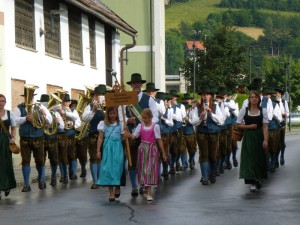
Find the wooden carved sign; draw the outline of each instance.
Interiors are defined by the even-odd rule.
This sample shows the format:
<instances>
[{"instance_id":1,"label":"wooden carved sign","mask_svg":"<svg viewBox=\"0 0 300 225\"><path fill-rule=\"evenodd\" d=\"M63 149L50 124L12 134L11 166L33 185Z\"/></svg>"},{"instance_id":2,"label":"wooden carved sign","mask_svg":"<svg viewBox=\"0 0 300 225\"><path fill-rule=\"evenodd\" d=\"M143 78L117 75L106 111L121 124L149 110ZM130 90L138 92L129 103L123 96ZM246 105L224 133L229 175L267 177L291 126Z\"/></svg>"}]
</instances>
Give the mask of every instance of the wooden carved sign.
<instances>
[{"instance_id":1,"label":"wooden carved sign","mask_svg":"<svg viewBox=\"0 0 300 225\"><path fill-rule=\"evenodd\" d=\"M124 105L138 104L138 100L137 95L135 91L126 91L124 88L124 87L120 90L118 86L116 86L113 93L109 93L105 94L105 98L106 106L109 107Z\"/></svg>"}]
</instances>

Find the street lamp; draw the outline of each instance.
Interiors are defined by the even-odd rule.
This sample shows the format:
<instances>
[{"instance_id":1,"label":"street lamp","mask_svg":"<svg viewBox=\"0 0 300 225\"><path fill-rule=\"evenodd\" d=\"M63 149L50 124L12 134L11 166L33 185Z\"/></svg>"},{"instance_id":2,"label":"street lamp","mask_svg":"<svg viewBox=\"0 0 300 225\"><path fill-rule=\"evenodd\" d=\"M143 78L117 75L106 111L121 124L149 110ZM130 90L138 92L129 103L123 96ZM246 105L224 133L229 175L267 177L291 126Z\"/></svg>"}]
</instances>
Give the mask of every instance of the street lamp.
<instances>
[{"instance_id":1,"label":"street lamp","mask_svg":"<svg viewBox=\"0 0 300 225\"><path fill-rule=\"evenodd\" d=\"M259 46L257 45L250 45L249 48L249 84L251 84L252 80L251 74L252 70L251 72L252 62L252 48L255 48Z\"/></svg>"},{"instance_id":2,"label":"street lamp","mask_svg":"<svg viewBox=\"0 0 300 225\"><path fill-rule=\"evenodd\" d=\"M197 36L199 35L199 38L201 34L201 30L197 31L198 30L193 30L193 42L194 40L193 45L193 97L195 100L195 87L196 83L195 78L196 62L196 46L195 44Z\"/></svg>"}]
</instances>

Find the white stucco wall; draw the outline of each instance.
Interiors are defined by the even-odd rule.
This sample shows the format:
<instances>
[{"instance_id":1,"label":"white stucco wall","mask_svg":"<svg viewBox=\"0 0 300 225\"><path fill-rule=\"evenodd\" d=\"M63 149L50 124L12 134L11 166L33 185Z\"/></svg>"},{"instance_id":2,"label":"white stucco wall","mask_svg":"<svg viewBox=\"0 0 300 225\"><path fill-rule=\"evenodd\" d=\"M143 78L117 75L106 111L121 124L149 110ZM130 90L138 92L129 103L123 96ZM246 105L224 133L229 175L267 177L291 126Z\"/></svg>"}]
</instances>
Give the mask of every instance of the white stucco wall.
<instances>
[{"instance_id":1,"label":"white stucco wall","mask_svg":"<svg viewBox=\"0 0 300 225\"><path fill-rule=\"evenodd\" d=\"M96 50L97 70L90 67L88 20L86 15L82 14L82 27L83 61L83 65L76 64L70 62L69 54L68 11L61 13L60 17L61 39L61 59L48 56L45 53L45 48L44 35L40 37L39 31L40 27L44 29L44 21L42 5L42 0L35 0L35 23L36 51L25 50L16 46L15 42L14 1L10 0L2 0L4 3L5 24L4 28L5 32L0 28L0 38L3 32L4 39L0 41L0 50L1 48L1 43L5 42L5 68L3 75L6 79L2 78L1 69L0 71L1 79L0 81L4 80L4 83L1 82L1 90L4 90L8 100L8 105L10 105L9 99L11 98L11 79L17 79L24 80L29 84L34 84L38 86L36 99L39 99L40 94L46 93L47 84L62 86L64 90L71 91L71 88L85 90L85 85L93 86L101 83L106 84L105 71L105 40L104 25L96 22ZM120 48L119 35L115 35L113 42L113 65L118 69L119 65L117 54ZM60 10L68 9L64 5L60 4ZM4 68L3 64L0 68Z\"/></svg>"}]
</instances>

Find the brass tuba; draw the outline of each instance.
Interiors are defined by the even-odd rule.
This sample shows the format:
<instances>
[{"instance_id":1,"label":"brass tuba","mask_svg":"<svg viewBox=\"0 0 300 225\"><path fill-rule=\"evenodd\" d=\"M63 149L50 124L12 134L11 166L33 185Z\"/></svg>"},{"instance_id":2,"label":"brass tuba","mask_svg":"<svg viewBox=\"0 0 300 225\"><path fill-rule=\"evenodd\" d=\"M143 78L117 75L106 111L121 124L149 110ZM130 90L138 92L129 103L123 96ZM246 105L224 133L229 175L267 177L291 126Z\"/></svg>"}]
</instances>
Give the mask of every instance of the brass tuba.
<instances>
[{"instance_id":1,"label":"brass tuba","mask_svg":"<svg viewBox=\"0 0 300 225\"><path fill-rule=\"evenodd\" d=\"M84 94L79 93L79 98L78 103L76 109L80 117L82 116L83 112L87 105L89 105L92 101L94 92L94 88L88 86L84 86L86 87L86 93ZM75 137L78 141L79 140L83 139L86 135L89 129L90 123L88 122L83 122L82 120L81 125L81 126L76 129L79 133L75 135Z\"/></svg>"},{"instance_id":2,"label":"brass tuba","mask_svg":"<svg viewBox=\"0 0 300 225\"><path fill-rule=\"evenodd\" d=\"M38 86L27 84L25 84L24 87L26 94L25 106L26 110L27 113L32 115L32 123L33 127L39 129L45 126L45 118L40 111L41 109L40 104L34 103L32 103L32 100L34 95L34 91L39 88Z\"/></svg>"},{"instance_id":3,"label":"brass tuba","mask_svg":"<svg viewBox=\"0 0 300 225\"><path fill-rule=\"evenodd\" d=\"M44 133L49 136L55 134L57 131L58 127L58 123L56 121L56 117L55 113L54 106L56 106L62 103L62 101L59 97L54 94L51 94L51 97L48 103L48 106L47 106L52 116L53 120L52 124L50 125L45 125L45 128Z\"/></svg>"}]
</instances>

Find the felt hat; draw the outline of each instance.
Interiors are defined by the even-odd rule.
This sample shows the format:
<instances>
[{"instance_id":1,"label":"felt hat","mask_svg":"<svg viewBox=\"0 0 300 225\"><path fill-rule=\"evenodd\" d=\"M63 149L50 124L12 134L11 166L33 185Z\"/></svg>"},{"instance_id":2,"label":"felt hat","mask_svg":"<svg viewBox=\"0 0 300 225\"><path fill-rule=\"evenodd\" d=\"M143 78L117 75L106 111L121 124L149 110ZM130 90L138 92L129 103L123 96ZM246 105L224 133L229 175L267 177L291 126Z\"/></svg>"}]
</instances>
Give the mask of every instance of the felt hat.
<instances>
[{"instance_id":1,"label":"felt hat","mask_svg":"<svg viewBox=\"0 0 300 225\"><path fill-rule=\"evenodd\" d=\"M178 92L177 94L177 90L173 90L175 89L171 90L170 89L169 95L172 97L179 97Z\"/></svg>"},{"instance_id":2,"label":"felt hat","mask_svg":"<svg viewBox=\"0 0 300 225\"><path fill-rule=\"evenodd\" d=\"M191 93L185 93L183 97L183 100L194 99L190 94Z\"/></svg>"},{"instance_id":3,"label":"felt hat","mask_svg":"<svg viewBox=\"0 0 300 225\"><path fill-rule=\"evenodd\" d=\"M100 84L94 88L94 94L103 95L107 93L108 92L107 89L106 85L102 84Z\"/></svg>"},{"instance_id":4,"label":"felt hat","mask_svg":"<svg viewBox=\"0 0 300 225\"><path fill-rule=\"evenodd\" d=\"M149 81L146 85L146 89L142 92L156 91L158 91L161 90L156 88L154 83L150 82Z\"/></svg>"},{"instance_id":5,"label":"felt hat","mask_svg":"<svg viewBox=\"0 0 300 225\"><path fill-rule=\"evenodd\" d=\"M214 93L211 88L211 87L207 85L204 85L200 87L198 91L198 94L201 95L204 93L214 94L212 93Z\"/></svg>"},{"instance_id":6,"label":"felt hat","mask_svg":"<svg viewBox=\"0 0 300 225\"><path fill-rule=\"evenodd\" d=\"M130 83L138 82L143 83L141 84L148 82L145 80L143 80L141 74L137 73L133 73L131 76L131 80L127 82L126 83L130 85L132 84Z\"/></svg>"},{"instance_id":7,"label":"felt hat","mask_svg":"<svg viewBox=\"0 0 300 225\"><path fill-rule=\"evenodd\" d=\"M279 92L282 96L284 94L284 90L283 89L278 87L278 88L273 89L276 91L274 92Z\"/></svg>"},{"instance_id":8,"label":"felt hat","mask_svg":"<svg viewBox=\"0 0 300 225\"><path fill-rule=\"evenodd\" d=\"M247 85L247 89L250 91L252 91L252 90L261 92L261 88L263 87L263 83L261 78L254 78L252 82L248 87Z\"/></svg>"},{"instance_id":9,"label":"felt hat","mask_svg":"<svg viewBox=\"0 0 300 225\"><path fill-rule=\"evenodd\" d=\"M48 94L42 94L39 101L38 99L37 102L49 102L50 98Z\"/></svg>"},{"instance_id":10,"label":"felt hat","mask_svg":"<svg viewBox=\"0 0 300 225\"><path fill-rule=\"evenodd\" d=\"M74 105L73 104L77 105L78 103L78 101L76 100L71 100L71 101L70 105Z\"/></svg>"},{"instance_id":11,"label":"felt hat","mask_svg":"<svg viewBox=\"0 0 300 225\"><path fill-rule=\"evenodd\" d=\"M156 99L165 100L165 93L163 92L157 92L155 96Z\"/></svg>"},{"instance_id":12,"label":"felt hat","mask_svg":"<svg viewBox=\"0 0 300 225\"><path fill-rule=\"evenodd\" d=\"M27 94L26 88L24 88L24 94L19 95L25 97ZM33 96L37 95L38 94L33 94Z\"/></svg>"},{"instance_id":13,"label":"felt hat","mask_svg":"<svg viewBox=\"0 0 300 225\"><path fill-rule=\"evenodd\" d=\"M71 101L70 96L70 95L66 93L64 96L63 101L64 102L66 102Z\"/></svg>"},{"instance_id":14,"label":"felt hat","mask_svg":"<svg viewBox=\"0 0 300 225\"><path fill-rule=\"evenodd\" d=\"M263 87L262 92L264 94L275 94L276 92L274 88L268 87Z\"/></svg>"}]
</instances>

